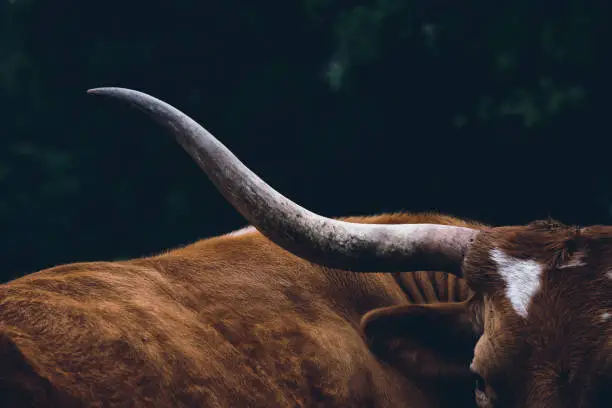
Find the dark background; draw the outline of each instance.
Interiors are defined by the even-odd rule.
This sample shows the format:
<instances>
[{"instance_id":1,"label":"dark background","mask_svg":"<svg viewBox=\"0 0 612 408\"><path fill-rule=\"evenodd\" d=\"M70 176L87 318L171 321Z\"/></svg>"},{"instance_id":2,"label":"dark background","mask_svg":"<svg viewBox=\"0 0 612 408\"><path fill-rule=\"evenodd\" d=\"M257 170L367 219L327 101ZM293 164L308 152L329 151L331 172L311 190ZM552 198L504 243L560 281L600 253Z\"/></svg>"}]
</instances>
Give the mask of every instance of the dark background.
<instances>
[{"instance_id":1,"label":"dark background","mask_svg":"<svg viewBox=\"0 0 612 408\"><path fill-rule=\"evenodd\" d=\"M612 168L610 158L610 67L610 0L503 1L381 0L364 2L327 0L85 1L79 0L2 0L0 8L0 193L0 254L3 280L63 262L118 259L144 255L238 228L245 224L167 132L139 112L117 102L85 94L89 87L120 86L141 90L169 102L201 122L267 182L298 203L329 217L403 210L418 211L434 210L495 224L516 224L551 216L564 222L580 224L612 223Z\"/></svg>"}]
</instances>

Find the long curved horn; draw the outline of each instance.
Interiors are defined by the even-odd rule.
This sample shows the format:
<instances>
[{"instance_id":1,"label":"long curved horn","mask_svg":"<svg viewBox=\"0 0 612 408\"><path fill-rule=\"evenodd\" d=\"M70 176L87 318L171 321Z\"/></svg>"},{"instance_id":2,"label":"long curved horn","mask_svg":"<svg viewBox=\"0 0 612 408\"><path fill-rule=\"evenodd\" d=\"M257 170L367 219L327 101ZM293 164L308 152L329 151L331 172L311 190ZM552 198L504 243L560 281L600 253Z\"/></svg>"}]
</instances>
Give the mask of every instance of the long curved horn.
<instances>
[{"instance_id":1,"label":"long curved horn","mask_svg":"<svg viewBox=\"0 0 612 408\"><path fill-rule=\"evenodd\" d=\"M381 225L349 223L320 216L296 204L273 189L251 171L228 149L211 134L182 112L162 101L144 93L123 88L107 87L88 90L88 93L107 96L126 101L141 109L156 121L170 129L180 144L197 163L223 195L242 215L264 235L284 249L304 259L320 265L358 272L395 272L422 269L444 270L457 275L461 274L460 266L467 249L479 231L463 227L428 224Z\"/></svg>"}]
</instances>

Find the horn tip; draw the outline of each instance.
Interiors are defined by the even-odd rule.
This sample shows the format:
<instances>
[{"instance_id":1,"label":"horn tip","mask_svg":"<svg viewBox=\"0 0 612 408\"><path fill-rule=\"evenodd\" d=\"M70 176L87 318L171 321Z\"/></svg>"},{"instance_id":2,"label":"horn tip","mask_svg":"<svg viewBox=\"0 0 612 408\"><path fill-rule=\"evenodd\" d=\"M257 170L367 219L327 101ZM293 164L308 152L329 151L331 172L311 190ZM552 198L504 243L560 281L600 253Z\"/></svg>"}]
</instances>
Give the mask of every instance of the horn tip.
<instances>
[{"instance_id":1,"label":"horn tip","mask_svg":"<svg viewBox=\"0 0 612 408\"><path fill-rule=\"evenodd\" d=\"M117 99L122 100L129 102L134 103L140 102L140 105L144 105L144 102L150 102L151 99L155 99L144 93L131 89L119 87L98 87L96 88L91 88L86 91L87 94L98 95Z\"/></svg>"},{"instance_id":2,"label":"horn tip","mask_svg":"<svg viewBox=\"0 0 612 408\"><path fill-rule=\"evenodd\" d=\"M87 90L86 92L87 94L102 95L114 94L119 92L122 91L130 91L128 90L123 88L113 87L98 87L96 88L92 88Z\"/></svg>"}]
</instances>

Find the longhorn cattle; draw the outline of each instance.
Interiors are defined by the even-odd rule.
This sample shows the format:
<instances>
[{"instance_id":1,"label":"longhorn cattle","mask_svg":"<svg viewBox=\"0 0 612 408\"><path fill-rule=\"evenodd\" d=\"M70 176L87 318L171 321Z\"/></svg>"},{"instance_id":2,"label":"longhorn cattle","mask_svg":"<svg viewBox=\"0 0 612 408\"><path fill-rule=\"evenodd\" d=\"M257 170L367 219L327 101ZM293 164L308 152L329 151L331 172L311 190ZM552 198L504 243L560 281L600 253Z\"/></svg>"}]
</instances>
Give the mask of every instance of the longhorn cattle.
<instances>
[{"instance_id":1,"label":"longhorn cattle","mask_svg":"<svg viewBox=\"0 0 612 408\"><path fill-rule=\"evenodd\" d=\"M471 375L468 367L475 338L462 342L448 335L443 327L454 324L452 313L432 320L427 308L416 307L411 325L367 332L376 339L375 353L370 352L361 324L363 317L390 307L443 302L450 312L469 296L464 280L437 272L420 272L413 274L357 274L311 263L274 244L251 226L224 236L212 238L154 256L118 262L73 263L43 270L0 285L0 407L285 407L308 406L343 407L474 407ZM434 266L445 267L463 252L459 244L446 256L430 257L428 250L444 252L429 236L453 231L468 232L483 226L436 214L390 214L377 216L345 218L338 225L355 226L363 236L353 243L363 245L364 262L375 268L377 258L369 256L371 232L389 238L408 227L393 224L418 224L413 231L429 241L416 250ZM208 157L190 149L202 164L212 158L217 167L212 173L232 180L215 180L226 196L249 201L273 217L282 216L283 197L263 197L249 183L240 184L246 171L218 141L182 138L183 144L219 149ZM283 225L261 213L247 218L266 231ZM286 238L306 249L305 237L288 230ZM343 244L326 247L324 242L315 251L337 251ZM423 222L451 226L431 232ZM410 268L422 263L415 258L415 263L403 262L395 265ZM398 246L388 254L405 253L410 248ZM362 263L350 253L344 253L346 259ZM236 168L220 164L226 160Z\"/></svg>"},{"instance_id":2,"label":"longhorn cattle","mask_svg":"<svg viewBox=\"0 0 612 408\"><path fill-rule=\"evenodd\" d=\"M229 202L253 225L274 243L297 256L323 266L348 270L333 277L339 282L351 281L355 275L349 272L385 272L438 269L465 279L471 292L469 299L456 303L421 305L398 304L369 310L359 323L372 351L382 360L419 372L422 377L454 374L458 379L463 372L459 364L473 354L470 367L476 382L475 397L479 407L596 408L610 407L612 399L612 226L571 227L552 221L538 221L528 225L491 228L475 225L439 222L434 218L398 225L368 225L326 218L298 206L264 183L208 132L175 108L146 94L119 88L102 88L91 92L130 102L170 129ZM352 363L365 354L337 335L333 341ZM427 353L420 348L424 326L433 337L427 343ZM375 405L379 401L360 399L350 401L355 405ZM319 360L333 361L334 354L327 354ZM362 379L356 389L368 389ZM326 335L339 332L330 327ZM352 372L346 366L341 372Z\"/></svg>"}]
</instances>

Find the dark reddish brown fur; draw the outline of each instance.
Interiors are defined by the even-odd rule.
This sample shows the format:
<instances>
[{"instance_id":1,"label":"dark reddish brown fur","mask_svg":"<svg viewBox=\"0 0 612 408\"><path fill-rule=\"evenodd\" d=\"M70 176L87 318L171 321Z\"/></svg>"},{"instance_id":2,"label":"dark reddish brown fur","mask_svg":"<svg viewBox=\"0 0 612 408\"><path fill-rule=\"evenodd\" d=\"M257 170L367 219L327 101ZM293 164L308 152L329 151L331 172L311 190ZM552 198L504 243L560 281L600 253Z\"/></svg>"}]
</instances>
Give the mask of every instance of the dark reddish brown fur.
<instances>
[{"instance_id":1,"label":"dark reddish brown fur","mask_svg":"<svg viewBox=\"0 0 612 408\"><path fill-rule=\"evenodd\" d=\"M583 228L565 226L554 221L538 221L526 226L504 227L485 229L474 242L464 261L463 273L470 288L474 291L467 302L445 305L446 309L428 306L429 320L444 318L446 322L438 338L451 337L457 342L472 343L475 331L480 337L474 351L473 370L482 378L475 398L481 408L525 407L530 408L603 408L612 405L612 319L606 319L606 313L612 313L612 227L595 226ZM506 285L490 255L493 248L520 260L533 260L542 266L541 286L529 303L526 317L520 316L513 308L506 294ZM364 318L365 327L409 327L414 324L415 307L394 306L372 312ZM389 345L394 335L401 339L402 333L390 333L385 341ZM582 264L569 262L580 259Z\"/></svg>"},{"instance_id":2,"label":"dark reddish brown fur","mask_svg":"<svg viewBox=\"0 0 612 408\"><path fill-rule=\"evenodd\" d=\"M611 405L612 369L612 320L605 321L600 317L605 313L612 313L612 279L606 275L612 268L612 228L596 226L581 229L562 225L555 222L537 222L525 227L499 227L483 235L466 260L464 271L472 288L482 288L485 323L474 366L486 378L489 394L503 402L503 406L522 407L607 407ZM514 258L535 260L544 266L541 289L534 297L529 307L527 320L520 318L513 310L504 295L504 285L495 275L495 268L487 253L495 246ZM580 257L585 265L562 268L575 256ZM496 324L486 324L490 320L496 320Z\"/></svg>"},{"instance_id":3,"label":"dark reddish brown fur","mask_svg":"<svg viewBox=\"0 0 612 408\"><path fill-rule=\"evenodd\" d=\"M28 275L0 286L0 397L10 406L65 407L285 407L308 406L345 407L452 407L473 405L467 370L474 342L456 343L444 337L444 319L436 319L437 302L464 301L468 293L464 282L441 273L395 274L358 274L316 266L286 252L257 233L216 237L155 256L122 262L90 262L59 266ZM378 310L394 306L406 307L411 303L429 304L415 307L415 318L409 329L373 330L368 323ZM366 223L433 223L479 227L483 226L435 214L394 214L371 217L352 217L348 221ZM361 330L379 337L368 339L372 354ZM451 313L448 324L456 323Z\"/></svg>"}]
</instances>

